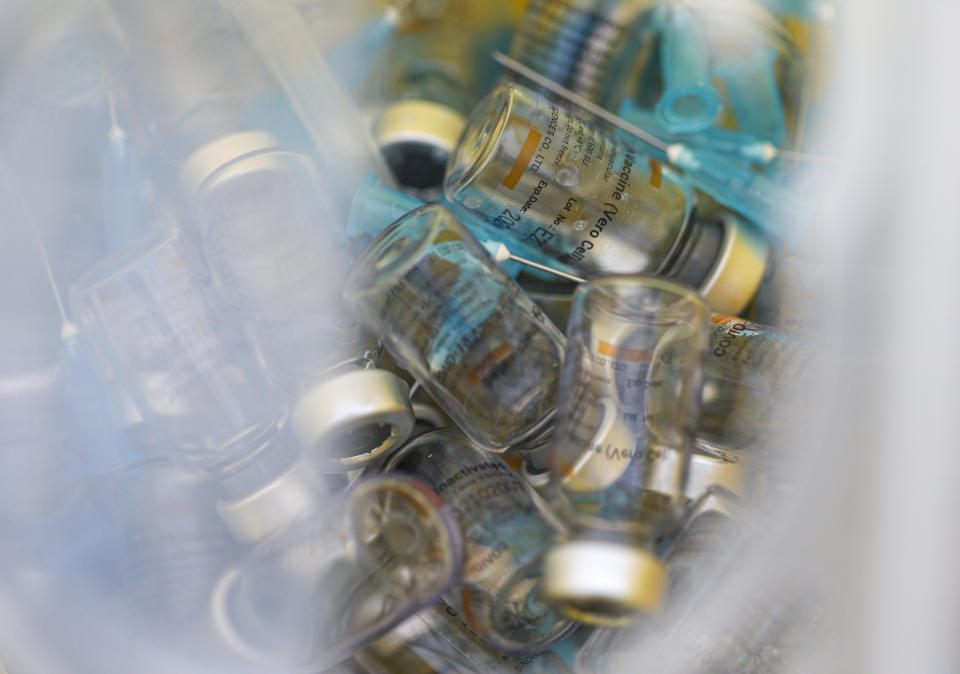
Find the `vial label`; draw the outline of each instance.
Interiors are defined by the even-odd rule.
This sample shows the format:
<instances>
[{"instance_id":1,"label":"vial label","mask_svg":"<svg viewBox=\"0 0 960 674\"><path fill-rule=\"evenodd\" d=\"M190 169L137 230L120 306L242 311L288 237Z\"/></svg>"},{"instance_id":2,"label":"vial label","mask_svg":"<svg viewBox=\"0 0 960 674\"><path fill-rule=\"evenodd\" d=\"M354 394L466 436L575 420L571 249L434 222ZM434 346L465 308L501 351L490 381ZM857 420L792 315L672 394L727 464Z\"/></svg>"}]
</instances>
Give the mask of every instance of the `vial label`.
<instances>
[{"instance_id":1,"label":"vial label","mask_svg":"<svg viewBox=\"0 0 960 674\"><path fill-rule=\"evenodd\" d=\"M810 363L811 351L775 329L731 316L715 315L705 367L700 421L697 433L699 439L712 446L743 449L766 441L772 429L785 422L783 415L788 414L784 400L802 378Z\"/></svg>"},{"instance_id":2,"label":"vial label","mask_svg":"<svg viewBox=\"0 0 960 674\"><path fill-rule=\"evenodd\" d=\"M760 371L776 372L779 379L796 379L807 364L802 348L785 334L773 328L744 320L736 317L717 314L710 318L714 326L711 332L709 353L707 365L711 368L734 366L748 367Z\"/></svg>"},{"instance_id":3,"label":"vial label","mask_svg":"<svg viewBox=\"0 0 960 674\"><path fill-rule=\"evenodd\" d=\"M692 193L659 164L555 104L522 89L505 89L500 95L515 98L511 110L490 113L508 115L502 131L465 134L457 157L469 157L471 149L493 146L491 156L463 186L456 183L459 173L455 170L448 187L454 199L482 215L505 236L539 252L543 261L557 263L585 274L655 272L670 262L692 208Z\"/></svg>"},{"instance_id":4,"label":"vial label","mask_svg":"<svg viewBox=\"0 0 960 674\"><path fill-rule=\"evenodd\" d=\"M515 556L518 549L525 552L535 547L549 544L552 532L540 519L524 481L500 460L490 460L464 466L437 485L436 491L451 507L464 529L467 553L463 568L463 582L495 588L523 562Z\"/></svg>"},{"instance_id":5,"label":"vial label","mask_svg":"<svg viewBox=\"0 0 960 674\"><path fill-rule=\"evenodd\" d=\"M632 191L638 191L634 169L639 157L632 149L621 145L598 132L594 127L571 115L554 104L550 104L544 129L531 128L512 166L502 180L504 207L489 218L492 225L507 230L527 244L553 254L561 262L578 266L616 271L641 270L649 266L649 255L645 250L653 247L653 241L646 233L637 231L633 247L616 250L606 233L617 228L628 214L627 205ZM582 180L589 191L579 188Z\"/></svg>"},{"instance_id":6,"label":"vial label","mask_svg":"<svg viewBox=\"0 0 960 674\"><path fill-rule=\"evenodd\" d=\"M434 480L435 489L452 509L463 530L466 550L460 590L455 593L455 601L469 624L501 645L513 643L524 647L565 626L565 622L548 606L539 600L540 577L539 556L552 542L555 532L542 518L523 479L499 459L471 461L465 464L433 467L441 470L439 479Z\"/></svg>"}]
</instances>

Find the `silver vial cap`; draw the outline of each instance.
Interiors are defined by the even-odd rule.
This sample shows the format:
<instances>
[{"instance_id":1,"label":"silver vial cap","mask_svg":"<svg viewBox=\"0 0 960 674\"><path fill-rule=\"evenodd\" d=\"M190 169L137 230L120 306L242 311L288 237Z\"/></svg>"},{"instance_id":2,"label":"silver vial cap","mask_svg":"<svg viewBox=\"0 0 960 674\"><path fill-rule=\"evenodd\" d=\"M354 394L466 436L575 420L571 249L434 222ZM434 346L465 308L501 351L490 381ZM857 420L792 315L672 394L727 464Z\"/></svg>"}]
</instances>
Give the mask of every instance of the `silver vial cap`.
<instances>
[{"instance_id":1,"label":"silver vial cap","mask_svg":"<svg viewBox=\"0 0 960 674\"><path fill-rule=\"evenodd\" d=\"M298 462L278 477L250 494L236 499L218 501L216 505L217 512L234 538L244 543L259 541L287 528L297 518L319 504L324 490L310 467Z\"/></svg>"},{"instance_id":2,"label":"silver vial cap","mask_svg":"<svg viewBox=\"0 0 960 674\"><path fill-rule=\"evenodd\" d=\"M304 392L295 403L289 421L292 432L318 470L335 472L346 471L362 466L403 443L412 432L415 420L409 399L409 387L402 379L388 371L374 368L368 369L350 368L326 379Z\"/></svg>"}]
</instances>

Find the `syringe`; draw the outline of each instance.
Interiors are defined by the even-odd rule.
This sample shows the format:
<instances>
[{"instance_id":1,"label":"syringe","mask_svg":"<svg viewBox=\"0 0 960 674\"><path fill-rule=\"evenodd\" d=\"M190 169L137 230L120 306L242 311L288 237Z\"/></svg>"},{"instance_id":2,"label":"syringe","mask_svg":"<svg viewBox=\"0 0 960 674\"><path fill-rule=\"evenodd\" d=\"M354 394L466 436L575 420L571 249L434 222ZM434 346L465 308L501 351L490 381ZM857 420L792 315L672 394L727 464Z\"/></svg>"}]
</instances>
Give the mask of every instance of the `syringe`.
<instances>
[{"instance_id":1,"label":"syringe","mask_svg":"<svg viewBox=\"0 0 960 674\"><path fill-rule=\"evenodd\" d=\"M501 53L494 51L493 58L500 64L631 135L659 152L672 164L683 171L692 184L710 195L720 203L742 214L755 222L769 234L792 245L796 244L803 229L813 216L809 201L802 199L793 191L737 162L731 161L718 154L693 149L682 143L670 144L593 103ZM815 161L823 159L801 153L778 151L777 157L799 161Z\"/></svg>"},{"instance_id":2,"label":"syringe","mask_svg":"<svg viewBox=\"0 0 960 674\"><path fill-rule=\"evenodd\" d=\"M481 242L499 264L508 261L514 261L527 266L577 283L583 283L587 280L582 277L559 270L555 268L515 254L510 251L504 243L490 239L486 239Z\"/></svg>"},{"instance_id":3,"label":"syringe","mask_svg":"<svg viewBox=\"0 0 960 674\"><path fill-rule=\"evenodd\" d=\"M624 102L620 109L620 117L628 122L648 131L665 140L669 145L682 144L724 155L735 157L751 163L765 165L782 156L782 151L771 143L742 132L713 126L694 134L674 134L659 125L654 112L640 107L628 100ZM658 149L651 149L651 154L662 161L667 161L666 152Z\"/></svg>"},{"instance_id":4,"label":"syringe","mask_svg":"<svg viewBox=\"0 0 960 674\"><path fill-rule=\"evenodd\" d=\"M697 286L704 297L720 310L730 313L738 313L757 289L744 282L744 268L748 269L760 259L759 269L762 273L766 252L740 257L721 254L719 263L715 260L708 275L703 278L704 270L688 272L686 267L681 267L678 273L671 273L670 277ZM422 207L424 203L401 192L380 185L372 173L363 182L355 193L346 231L351 236L378 236L392 223L413 210ZM503 264L510 262L579 284L587 280L559 261L537 256L535 251L512 239L508 239L510 248L499 233L470 211L449 203L447 205L468 228L496 262L504 266L507 273L516 278L520 268ZM739 276L724 282L717 282L719 271L730 259L736 259ZM733 237L746 237L744 241L750 241L745 229L734 229ZM754 246L748 243L746 251Z\"/></svg>"},{"instance_id":5,"label":"syringe","mask_svg":"<svg viewBox=\"0 0 960 674\"><path fill-rule=\"evenodd\" d=\"M31 231L39 252L47 279L61 320L60 345L57 352L58 367L64 394L69 406L75 430L86 453L86 470L93 474L104 474L131 464L138 458L125 436L120 416L107 384L99 377L91 355L75 324L68 318L59 289L56 284L47 252L32 213L6 169L6 163L0 158L0 188L5 187L14 199L14 204Z\"/></svg>"},{"instance_id":6,"label":"syringe","mask_svg":"<svg viewBox=\"0 0 960 674\"><path fill-rule=\"evenodd\" d=\"M129 134L119 120L113 94L108 91L107 98L110 126L107 133L107 142L103 157L103 176L102 196L105 248L112 251L143 233L144 214L143 197L144 182L137 150L131 144Z\"/></svg>"}]
</instances>

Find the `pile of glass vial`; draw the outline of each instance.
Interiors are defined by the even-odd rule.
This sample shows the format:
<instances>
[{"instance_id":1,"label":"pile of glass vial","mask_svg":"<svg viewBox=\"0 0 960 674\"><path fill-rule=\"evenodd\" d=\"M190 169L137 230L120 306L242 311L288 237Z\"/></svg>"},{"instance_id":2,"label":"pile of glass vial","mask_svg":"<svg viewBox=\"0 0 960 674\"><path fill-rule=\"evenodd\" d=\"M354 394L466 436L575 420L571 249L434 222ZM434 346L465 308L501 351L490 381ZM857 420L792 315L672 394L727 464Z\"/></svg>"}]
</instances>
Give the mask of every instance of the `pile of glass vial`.
<instances>
[{"instance_id":1,"label":"pile of glass vial","mask_svg":"<svg viewBox=\"0 0 960 674\"><path fill-rule=\"evenodd\" d=\"M10 484L2 515L23 529L30 552L59 551L42 571L53 597L79 577L120 617L192 658L231 663L232 671L358 672L624 671L638 647L652 671L792 671L791 657L816 629L816 601L801 590L729 598L740 625L722 640L698 638L691 618L750 541L771 535L767 505L797 486L778 437L800 415L797 394L815 352L790 291L810 271L801 249L816 197L804 189L810 136L829 92L829 6L816 0L722 3L701 0L169 0L46 0L13 9L4 48L0 174L4 210L24 242L3 258L37 284L19 322L31 388L4 394L4 415L32 420L18 431L5 430L4 449L23 447L47 466L36 474L76 486L72 491Z\"/></svg>"}]
</instances>

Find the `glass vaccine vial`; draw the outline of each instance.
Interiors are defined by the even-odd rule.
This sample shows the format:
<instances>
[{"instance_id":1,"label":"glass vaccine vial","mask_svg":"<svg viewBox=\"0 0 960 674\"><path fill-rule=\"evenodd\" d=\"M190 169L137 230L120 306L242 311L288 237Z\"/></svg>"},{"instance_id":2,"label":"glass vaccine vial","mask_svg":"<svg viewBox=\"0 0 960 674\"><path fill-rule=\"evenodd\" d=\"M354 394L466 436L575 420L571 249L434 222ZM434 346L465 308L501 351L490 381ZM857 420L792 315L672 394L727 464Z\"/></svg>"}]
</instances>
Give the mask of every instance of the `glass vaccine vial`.
<instances>
[{"instance_id":1,"label":"glass vaccine vial","mask_svg":"<svg viewBox=\"0 0 960 674\"><path fill-rule=\"evenodd\" d=\"M211 617L216 632L229 647L249 660L286 671L321 671L343 660L437 600L457 579L463 559L463 541L457 522L437 495L419 480L397 474L371 476L298 518L285 530L259 543L244 561L223 573L211 597Z\"/></svg>"},{"instance_id":2,"label":"glass vaccine vial","mask_svg":"<svg viewBox=\"0 0 960 674\"><path fill-rule=\"evenodd\" d=\"M743 450L763 452L773 439L777 430L787 427L796 414L793 395L811 364L811 352L809 348L780 330L732 316L717 314L711 317L710 346L705 363L701 413L697 434L697 444L706 450L737 453Z\"/></svg>"},{"instance_id":3,"label":"glass vaccine vial","mask_svg":"<svg viewBox=\"0 0 960 674\"><path fill-rule=\"evenodd\" d=\"M664 558L670 573L664 599L664 610L657 616L646 616L632 625L618 629L597 629L587 640L577 657L577 670L595 674L608 671L619 671L642 656L644 664L668 667L665 662L677 663L676 657L679 652L690 658L684 671L742 671L736 668L724 669L717 660L727 644L719 643L713 629L702 613L704 604L724 587L759 525L758 513L732 493L720 487L712 487L686 507L676 531L665 546Z\"/></svg>"},{"instance_id":4,"label":"glass vaccine vial","mask_svg":"<svg viewBox=\"0 0 960 674\"><path fill-rule=\"evenodd\" d=\"M768 268L769 246L754 228L729 214L723 214L720 218L697 219L673 267L662 277L696 288L714 312L736 315L743 311L757 294ZM567 326L574 284L565 279L559 282L554 274L548 279L534 276L524 271L515 276L520 284L558 326ZM463 221L476 232L475 220ZM479 239L490 235L478 231ZM525 251L516 251L521 255L531 256Z\"/></svg>"},{"instance_id":5,"label":"glass vaccine vial","mask_svg":"<svg viewBox=\"0 0 960 674\"><path fill-rule=\"evenodd\" d=\"M545 519L542 502L521 477L500 458L490 454L453 429L443 429L426 434L408 443L384 464L384 471L408 474L425 482L449 505L464 535L465 557L460 584L445 598L483 638L496 648L510 654L530 654L545 651L570 633L576 625L546 604L542 595L542 557L557 535L556 529Z\"/></svg>"},{"instance_id":6,"label":"glass vaccine vial","mask_svg":"<svg viewBox=\"0 0 960 674\"><path fill-rule=\"evenodd\" d=\"M318 470L341 471L353 469L396 447L408 437L413 425L406 383L392 373L374 367L382 349L377 339L364 330L342 299L343 270L337 229L323 220L333 210L314 162L301 153L281 150L264 138L258 145L255 135L245 146L237 136L227 137L194 157L190 172L205 178L199 183L193 207L203 252L222 293L241 310L244 327L266 373L291 402L290 429Z\"/></svg>"},{"instance_id":7,"label":"glass vaccine vial","mask_svg":"<svg viewBox=\"0 0 960 674\"><path fill-rule=\"evenodd\" d=\"M421 23L402 27L393 41L386 83L386 102L373 123L373 135L399 184L425 200L432 201L441 194L445 166L466 121L466 115L479 96L474 97L476 61L471 53L471 42L457 35L465 28L442 20L425 24Z\"/></svg>"},{"instance_id":8,"label":"glass vaccine vial","mask_svg":"<svg viewBox=\"0 0 960 674\"><path fill-rule=\"evenodd\" d=\"M482 3L471 0L404 3L401 19L390 47L389 62L384 65L383 102L373 123L373 135L398 182L408 192L429 203L441 197L445 167L473 105L492 88L497 65L489 58L492 50L505 50L517 18L514 0L488 0Z\"/></svg>"},{"instance_id":9,"label":"glass vaccine vial","mask_svg":"<svg viewBox=\"0 0 960 674\"><path fill-rule=\"evenodd\" d=\"M155 429L176 465L209 473L219 483L218 511L234 538L243 541L257 540L282 527L317 500L319 485L297 460L298 452L280 436L287 414L282 396L265 377L235 326L241 322L234 308L222 299L199 253L178 229L155 229L103 259L71 287L70 309L83 335L94 348L99 368L126 389L143 418Z\"/></svg>"},{"instance_id":10,"label":"glass vaccine vial","mask_svg":"<svg viewBox=\"0 0 960 674\"><path fill-rule=\"evenodd\" d=\"M605 273L662 274L670 269L691 226L695 203L694 192L667 167L639 153L631 146L535 92L517 85L507 85L492 92L474 109L448 165L445 189L448 200L483 215L509 241L518 241L539 250L543 257L570 267L579 275L587 277Z\"/></svg>"},{"instance_id":11,"label":"glass vaccine vial","mask_svg":"<svg viewBox=\"0 0 960 674\"><path fill-rule=\"evenodd\" d=\"M551 430L559 374L565 341L561 333L448 209L431 204L412 211L383 232L362 254L350 272L344 293L367 326L382 337L391 357L410 372L470 439L491 452L501 452L510 449L531 449L543 445Z\"/></svg>"},{"instance_id":12,"label":"glass vaccine vial","mask_svg":"<svg viewBox=\"0 0 960 674\"><path fill-rule=\"evenodd\" d=\"M550 446L550 489L555 510L570 530L564 540L550 550L545 561L545 594L568 615L587 623L610 626L628 623L637 610L656 611L667 573L653 549L657 539L667 532L685 498L684 490L700 398L703 361L707 345L708 308L694 290L656 277L603 277L581 285L575 293L558 405L557 424Z\"/></svg>"}]
</instances>

